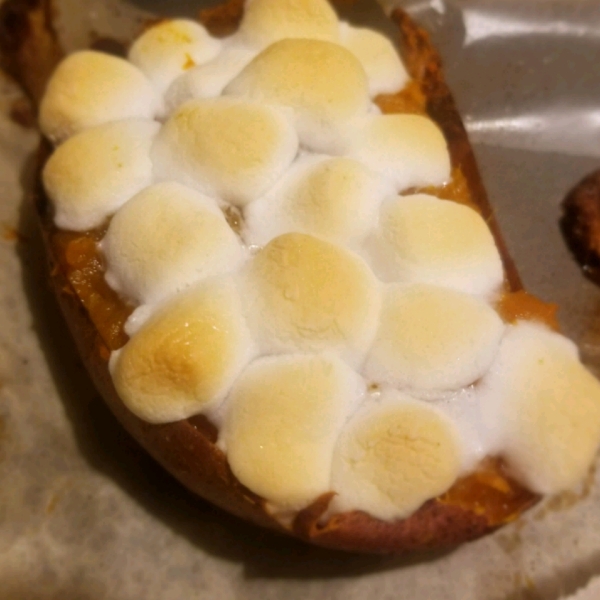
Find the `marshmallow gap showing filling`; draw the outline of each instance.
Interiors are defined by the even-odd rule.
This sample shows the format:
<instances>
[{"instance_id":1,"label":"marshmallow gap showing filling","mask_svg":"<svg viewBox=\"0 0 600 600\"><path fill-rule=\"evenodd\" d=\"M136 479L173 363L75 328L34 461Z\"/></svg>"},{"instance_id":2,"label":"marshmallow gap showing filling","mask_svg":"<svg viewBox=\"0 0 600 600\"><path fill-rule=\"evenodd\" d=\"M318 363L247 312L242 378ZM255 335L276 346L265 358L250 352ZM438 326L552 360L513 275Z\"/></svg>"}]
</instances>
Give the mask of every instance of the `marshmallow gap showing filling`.
<instances>
[{"instance_id":1,"label":"marshmallow gap showing filling","mask_svg":"<svg viewBox=\"0 0 600 600\"><path fill-rule=\"evenodd\" d=\"M322 237L336 243L351 245L358 242L376 225L379 206L385 196L390 194L391 190L382 180L360 163L351 159L339 157L335 158L312 157L300 160L268 194L249 205L245 211L247 236L251 243L263 245L281 233L298 232Z\"/></svg>"},{"instance_id":2,"label":"marshmallow gap showing filling","mask_svg":"<svg viewBox=\"0 0 600 600\"><path fill-rule=\"evenodd\" d=\"M64 230L84 231L98 227L135 194L153 182L153 168L150 156L152 143L160 128L159 124L153 121L132 119L99 126L80 133L72 137L56 149L45 165L42 176L45 189L55 208L55 224Z\"/></svg>"},{"instance_id":3,"label":"marshmallow gap showing filling","mask_svg":"<svg viewBox=\"0 0 600 600\"><path fill-rule=\"evenodd\" d=\"M415 400L397 391L388 391L383 393L379 401L366 404L354 415L343 431L335 448L332 464L332 488L337 494L330 507L336 512L363 510L382 520L402 519L409 516L425 502L448 490L459 476L462 462L462 449L459 436L451 420L429 404Z\"/></svg>"},{"instance_id":4,"label":"marshmallow gap showing filling","mask_svg":"<svg viewBox=\"0 0 600 600\"><path fill-rule=\"evenodd\" d=\"M575 345L564 337L533 323L521 322L509 328L500 348L498 356L489 373L482 381L482 405L484 419L510 469L531 490L542 494L555 493L572 487L584 478L597 452L600 438L600 388L597 381L579 362Z\"/></svg>"},{"instance_id":5,"label":"marshmallow gap showing filling","mask_svg":"<svg viewBox=\"0 0 600 600\"><path fill-rule=\"evenodd\" d=\"M418 115L397 114L371 116L366 118L361 126L354 133L347 154L353 158L362 162L371 169L390 180L398 192L414 187L434 186L441 185L449 181L451 172L451 163L446 141L441 131L435 123L429 119Z\"/></svg>"},{"instance_id":6,"label":"marshmallow gap showing filling","mask_svg":"<svg viewBox=\"0 0 600 600\"><path fill-rule=\"evenodd\" d=\"M155 86L158 93L163 94L174 80L180 75L193 67L207 62L217 55L221 47L221 42L211 37L202 25L194 21L185 19L175 19L161 22L151 27L135 40L128 54L129 61L141 69Z\"/></svg>"},{"instance_id":7,"label":"marshmallow gap showing filling","mask_svg":"<svg viewBox=\"0 0 600 600\"><path fill-rule=\"evenodd\" d=\"M265 353L330 350L341 352L350 362L356 362L364 355L375 333L380 304L379 284L363 260L349 251L330 243L308 235L293 233L275 238L255 256L243 274L242 287L250 326Z\"/></svg>"},{"instance_id":8,"label":"marshmallow gap showing filling","mask_svg":"<svg viewBox=\"0 0 600 600\"><path fill-rule=\"evenodd\" d=\"M408 81L409 77L397 51L387 37L371 29L354 27L342 22L340 26L341 38L339 42L356 56L361 63L368 77L370 97L374 97L380 94L397 92L403 88Z\"/></svg>"},{"instance_id":9,"label":"marshmallow gap showing filling","mask_svg":"<svg viewBox=\"0 0 600 600\"><path fill-rule=\"evenodd\" d=\"M330 490L330 474L334 444L345 421L357 404L364 390L364 385L358 376L340 360L334 357L315 355L288 355L261 359L250 365L237 381L228 400L229 408L222 434L221 445L226 448L229 463L235 476L251 490L283 509L297 509L305 507L320 495Z\"/></svg>"},{"instance_id":10,"label":"marshmallow gap showing filling","mask_svg":"<svg viewBox=\"0 0 600 600\"><path fill-rule=\"evenodd\" d=\"M442 200L423 194L398 197L383 204L378 228L373 236L370 244L375 272L385 281L422 282L451 288L473 294L486 296L498 290L502 284L504 276L502 262L493 237L484 219L473 209L455 202Z\"/></svg>"},{"instance_id":11,"label":"marshmallow gap showing filling","mask_svg":"<svg viewBox=\"0 0 600 600\"><path fill-rule=\"evenodd\" d=\"M284 114L275 108L241 100L223 98L210 100L193 100L180 107L163 126L156 140L152 152L156 175L161 180L177 180L202 192L241 207L266 192L284 172L296 156L298 149L298 140L295 130Z\"/></svg>"},{"instance_id":12,"label":"marshmallow gap showing filling","mask_svg":"<svg viewBox=\"0 0 600 600\"><path fill-rule=\"evenodd\" d=\"M455 390L473 383L485 373L494 359L504 330L503 323L495 311L486 303L472 296L452 290L424 284L404 286L395 284L389 287L383 303L378 332L367 359L365 370L366 376L379 383L387 383L403 389L416 390Z\"/></svg>"},{"instance_id":13,"label":"marshmallow gap showing filling","mask_svg":"<svg viewBox=\"0 0 600 600\"><path fill-rule=\"evenodd\" d=\"M54 143L59 143L79 132L92 127L115 121L133 118L153 119L159 107L157 98L150 82L139 69L126 60L96 51L79 51L70 55L61 62L50 79L40 105L39 122L43 134Z\"/></svg>"},{"instance_id":14,"label":"marshmallow gap showing filling","mask_svg":"<svg viewBox=\"0 0 600 600\"><path fill-rule=\"evenodd\" d=\"M248 0L246 4L243 18L239 30L239 35L248 43L262 48L285 38L300 38L337 41L339 37L339 25L337 15L326 0Z\"/></svg>"},{"instance_id":15,"label":"marshmallow gap showing filling","mask_svg":"<svg viewBox=\"0 0 600 600\"><path fill-rule=\"evenodd\" d=\"M293 109L301 143L309 150L334 154L342 154L348 135L347 130L351 127L354 119L367 114L370 104L366 74L358 59L349 51L337 44L318 40L298 39L285 39L271 45L254 59L224 90L225 95L244 96L260 102L285 106Z\"/></svg>"},{"instance_id":16,"label":"marshmallow gap showing filling","mask_svg":"<svg viewBox=\"0 0 600 600\"><path fill-rule=\"evenodd\" d=\"M254 355L254 346L242 315L241 303L234 282L225 279L209 281L176 297L163 305L148 319L124 347L111 355L111 370L116 389L127 408L143 420L152 423L173 422L215 408L225 396L235 379Z\"/></svg>"},{"instance_id":17,"label":"marshmallow gap showing filling","mask_svg":"<svg viewBox=\"0 0 600 600\"><path fill-rule=\"evenodd\" d=\"M214 200L178 183L169 182L155 185L146 189L128 202L113 218L102 244L108 266L106 278L110 285L125 296L143 304L155 303L196 283L211 276L234 271L245 257L242 247Z\"/></svg>"}]
</instances>

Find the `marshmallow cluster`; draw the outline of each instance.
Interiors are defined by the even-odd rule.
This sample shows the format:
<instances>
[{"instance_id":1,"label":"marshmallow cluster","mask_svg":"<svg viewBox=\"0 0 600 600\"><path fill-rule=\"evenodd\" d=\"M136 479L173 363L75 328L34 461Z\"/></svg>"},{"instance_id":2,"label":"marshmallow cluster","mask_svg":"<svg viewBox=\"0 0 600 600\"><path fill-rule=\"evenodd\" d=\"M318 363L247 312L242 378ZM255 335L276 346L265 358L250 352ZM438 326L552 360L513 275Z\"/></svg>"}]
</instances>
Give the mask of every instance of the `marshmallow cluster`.
<instances>
[{"instance_id":1,"label":"marshmallow cluster","mask_svg":"<svg viewBox=\"0 0 600 600\"><path fill-rule=\"evenodd\" d=\"M160 127L156 121L129 119L88 129L73 136L55 150L45 165L42 176L46 192L55 207L55 222L58 227L69 230L82 231L98 227L131 198L153 182L153 167L150 157L150 149Z\"/></svg>"},{"instance_id":2,"label":"marshmallow cluster","mask_svg":"<svg viewBox=\"0 0 600 600\"><path fill-rule=\"evenodd\" d=\"M182 74L199 64L203 64L214 58L220 51L221 43L209 35L203 26L191 20L177 19L164 21L150 28L135 41L131 47L128 56L129 61L140 69L152 83L159 94L164 94L173 81Z\"/></svg>"},{"instance_id":3,"label":"marshmallow cluster","mask_svg":"<svg viewBox=\"0 0 600 600\"><path fill-rule=\"evenodd\" d=\"M335 43L311 39L284 39L273 44L257 56L224 90L225 94L249 98L260 102L288 108L292 111L301 142L309 150L336 154L344 151L345 132L356 118L367 114L369 107L368 79L362 65L350 51Z\"/></svg>"},{"instance_id":4,"label":"marshmallow cluster","mask_svg":"<svg viewBox=\"0 0 600 600\"><path fill-rule=\"evenodd\" d=\"M123 349L113 354L111 360L113 378L117 392L127 407L142 419L152 423L162 423L183 419L213 407L225 396L237 376L254 354L254 345L242 315L242 303L234 283L226 279L208 281L164 303L144 324Z\"/></svg>"},{"instance_id":5,"label":"marshmallow cluster","mask_svg":"<svg viewBox=\"0 0 600 600\"><path fill-rule=\"evenodd\" d=\"M462 448L460 438L453 423L434 407L396 391L387 391L378 401L366 405L351 419L338 441L333 455L332 476L333 489L344 491L334 499L334 506L338 511L363 510L383 520L407 517L427 500L444 492L455 482L460 472Z\"/></svg>"},{"instance_id":6,"label":"marshmallow cluster","mask_svg":"<svg viewBox=\"0 0 600 600\"><path fill-rule=\"evenodd\" d=\"M339 359L318 354L292 354L284 356L263 358L254 362L238 380L232 392L227 420L221 439L221 445L226 450L233 473L253 491L286 509L296 509L304 507L321 494L328 491L334 446L347 418L356 407L364 390L364 384L355 372Z\"/></svg>"},{"instance_id":7,"label":"marshmallow cluster","mask_svg":"<svg viewBox=\"0 0 600 600\"><path fill-rule=\"evenodd\" d=\"M365 375L378 383L386 383L402 389L430 391L455 390L469 385L478 380L489 368L496 354L504 329L501 319L489 305L478 298L456 291L426 284L416 284L405 286L397 284L388 288L380 317L380 326L365 365Z\"/></svg>"},{"instance_id":8,"label":"marshmallow cluster","mask_svg":"<svg viewBox=\"0 0 600 600\"><path fill-rule=\"evenodd\" d=\"M317 236L342 245L356 246L376 227L379 216L378 207L386 197L393 194L393 188L358 161L345 157L308 156L299 160L277 184L265 195L249 205L246 211L246 238L250 244L262 246L272 239L284 233L298 232Z\"/></svg>"},{"instance_id":9,"label":"marshmallow cluster","mask_svg":"<svg viewBox=\"0 0 600 600\"><path fill-rule=\"evenodd\" d=\"M39 122L42 133L54 143L60 143L75 134L95 126L131 118L152 119L159 109L159 101L150 82L139 69L126 60L95 51L79 51L70 55L61 62L48 83L39 111Z\"/></svg>"},{"instance_id":10,"label":"marshmallow cluster","mask_svg":"<svg viewBox=\"0 0 600 600\"><path fill-rule=\"evenodd\" d=\"M482 216L469 207L455 202L441 200L425 194L396 198L385 202L381 209L379 226L375 231L369 246L375 271L385 281L424 282L446 287L472 294L485 296L498 290L503 280L503 265L493 237Z\"/></svg>"},{"instance_id":11,"label":"marshmallow cluster","mask_svg":"<svg viewBox=\"0 0 600 600\"><path fill-rule=\"evenodd\" d=\"M141 304L154 304L209 277L233 271L240 265L244 257L242 246L213 199L175 182L168 182L150 186L131 199L113 218L102 242L102 247L108 266L106 277L109 284L123 295Z\"/></svg>"},{"instance_id":12,"label":"marshmallow cluster","mask_svg":"<svg viewBox=\"0 0 600 600\"><path fill-rule=\"evenodd\" d=\"M284 113L273 108L253 102L235 99L214 99L210 100L193 100L186 103L173 113L161 129L153 149L153 156L157 179L179 181L231 204L243 206L267 191L284 172L296 156L298 149L298 140L296 132Z\"/></svg>"},{"instance_id":13,"label":"marshmallow cluster","mask_svg":"<svg viewBox=\"0 0 600 600\"><path fill-rule=\"evenodd\" d=\"M265 353L304 351L339 351L351 361L356 361L368 346L375 332L380 304L379 286L367 264L359 257L340 247L312 236L296 233L290 233L277 237L260 250L242 274L242 289L246 304L249 324Z\"/></svg>"},{"instance_id":14,"label":"marshmallow cluster","mask_svg":"<svg viewBox=\"0 0 600 600\"><path fill-rule=\"evenodd\" d=\"M100 248L106 263L106 281L136 308L126 325L129 341L111 356L110 369L116 389L129 410L149 423L166 423L205 413L219 428L218 443L240 483L267 500L271 510L284 518L333 490L330 512L361 510L383 520L404 518L446 490L487 456L501 456L514 476L534 491L551 492L571 486L584 475L600 442L600 387L578 361L574 347L562 337L532 323L504 324L493 307L505 282L502 261L488 225L473 208L413 191L443 185L451 179L451 159L442 130L428 117L405 114L382 115L373 102L377 94L398 92L409 78L391 42L376 32L341 23L326 0L248 0L238 33L217 41L200 24L187 20L162 21L146 30L131 46L128 61L95 52L79 52L64 60L51 80L40 110L41 130L58 146L44 169L43 180L60 228L78 231L107 226Z\"/></svg>"}]
</instances>

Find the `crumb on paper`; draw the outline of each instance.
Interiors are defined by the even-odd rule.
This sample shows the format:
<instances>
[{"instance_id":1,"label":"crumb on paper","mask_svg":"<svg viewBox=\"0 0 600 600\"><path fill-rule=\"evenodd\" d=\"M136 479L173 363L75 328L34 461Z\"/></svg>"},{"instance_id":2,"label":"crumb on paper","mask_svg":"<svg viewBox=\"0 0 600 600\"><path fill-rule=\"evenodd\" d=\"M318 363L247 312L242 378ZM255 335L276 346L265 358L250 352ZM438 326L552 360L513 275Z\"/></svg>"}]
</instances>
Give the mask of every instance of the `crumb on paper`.
<instances>
[{"instance_id":1,"label":"crumb on paper","mask_svg":"<svg viewBox=\"0 0 600 600\"><path fill-rule=\"evenodd\" d=\"M0 224L1 230L1 236L4 241L9 242L25 243L30 239L20 232L15 227L5 223Z\"/></svg>"},{"instance_id":2,"label":"crumb on paper","mask_svg":"<svg viewBox=\"0 0 600 600\"><path fill-rule=\"evenodd\" d=\"M24 97L17 97L12 103L10 107L9 114L10 119L16 124L27 129L34 129L37 125L36 112L30 100Z\"/></svg>"}]
</instances>

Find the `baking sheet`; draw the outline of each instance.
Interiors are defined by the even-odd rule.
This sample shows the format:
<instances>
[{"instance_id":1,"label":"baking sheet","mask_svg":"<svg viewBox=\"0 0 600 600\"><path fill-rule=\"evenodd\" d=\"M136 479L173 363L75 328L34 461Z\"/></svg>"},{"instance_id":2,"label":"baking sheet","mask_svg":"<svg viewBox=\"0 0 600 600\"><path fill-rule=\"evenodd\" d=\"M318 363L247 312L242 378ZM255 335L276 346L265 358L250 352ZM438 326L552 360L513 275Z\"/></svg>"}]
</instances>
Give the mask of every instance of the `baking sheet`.
<instances>
[{"instance_id":1,"label":"baking sheet","mask_svg":"<svg viewBox=\"0 0 600 600\"><path fill-rule=\"evenodd\" d=\"M44 278L41 247L30 207L22 199L31 179L31 157L37 137L7 117L18 93L6 80L0 79L0 460L0 599L173 600L195 598L261 600L396 598L485 600L554 599L576 590L600 570L600 491L593 475L580 491L552 498L519 521L488 537L450 552L415 559L353 556L321 550L253 528L191 496L150 460L120 428L97 395L78 360ZM595 0L415 0L401 4L430 29L445 60L447 77L470 132L490 196L511 251L528 289L561 306L560 318L567 333L580 344L585 361L600 371L600 290L584 279L565 247L557 227L560 199L577 180L600 165L600 69L600 4ZM147 13L192 14L204 3L193 0L59 1L60 33L71 48L87 46L90 32L127 38ZM373 1L361 0L347 14L355 22L395 33Z\"/></svg>"}]
</instances>

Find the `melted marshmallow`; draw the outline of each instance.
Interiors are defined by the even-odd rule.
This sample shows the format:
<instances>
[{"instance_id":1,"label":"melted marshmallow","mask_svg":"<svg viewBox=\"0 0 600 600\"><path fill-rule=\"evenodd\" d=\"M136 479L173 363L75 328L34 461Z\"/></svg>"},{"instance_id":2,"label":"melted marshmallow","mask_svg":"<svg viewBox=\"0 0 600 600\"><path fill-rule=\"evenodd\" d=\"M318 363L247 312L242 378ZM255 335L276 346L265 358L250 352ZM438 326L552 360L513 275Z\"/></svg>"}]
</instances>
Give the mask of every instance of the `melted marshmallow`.
<instances>
[{"instance_id":1,"label":"melted marshmallow","mask_svg":"<svg viewBox=\"0 0 600 600\"><path fill-rule=\"evenodd\" d=\"M260 102L282 105L291 108L294 113L301 143L307 148L314 151L336 154L343 152L348 129L356 118L366 114L369 108L368 81L362 66L352 53L337 44L318 40L298 39L285 39L270 46L255 58L224 90L225 94L248 97Z\"/></svg>"},{"instance_id":2,"label":"melted marshmallow","mask_svg":"<svg viewBox=\"0 0 600 600\"><path fill-rule=\"evenodd\" d=\"M48 83L45 94L40 105L39 122L42 133L54 143L59 143L76 133L95 126L114 121L133 118L150 119L157 113L158 102L151 84L141 71L126 60L95 51L80 51L69 55L58 66Z\"/></svg>"},{"instance_id":3,"label":"melted marshmallow","mask_svg":"<svg viewBox=\"0 0 600 600\"><path fill-rule=\"evenodd\" d=\"M390 42L375 32L340 24L326 0L248 0L239 34L223 42L211 39L199 24L176 20L153 27L133 45L130 57L148 76L126 61L92 52L77 53L63 62L50 83L40 114L43 130L55 143L102 122L145 117L75 136L53 155L44 175L60 227L85 229L97 226L118 209L103 244L108 263L108 280L122 293L142 303L126 323L130 341L110 358L114 383L126 406L146 422L165 423L203 412L220 419L220 444L240 482L283 510L303 508L321 494L334 490L333 511L362 510L382 519L403 518L446 489L485 456L501 454L517 477L535 491L563 490L584 475L600 439L600 387L579 364L572 344L530 323L506 329L489 305L464 293L491 295L503 279L498 253L481 218L467 208L422 196L390 199L376 216L386 193L446 183L450 176L450 156L442 133L431 120L415 115L377 115L371 97L401 89L408 77ZM225 201L244 207L246 240L266 246L233 278L212 277L239 267L241 246L216 206ZM167 112L173 112L154 144L152 156L160 183L131 198L154 181L148 150L158 126L148 122L160 106L152 89L166 93ZM355 246L371 231L368 247L376 273L386 281L415 281L414 285L388 285L381 311L381 286L362 259L335 244ZM359 368L367 354L365 373L383 386L383 393L365 398L363 380L335 354ZM289 168L298 152L299 139L305 149L346 157L305 156ZM247 366L260 352L285 355L260 358ZM128 141L119 137L128 126L133 132ZM388 385L410 389L412 398Z\"/></svg>"},{"instance_id":4,"label":"melted marshmallow","mask_svg":"<svg viewBox=\"0 0 600 600\"><path fill-rule=\"evenodd\" d=\"M116 389L127 408L143 420L152 423L174 422L213 408L224 398L233 382L254 354L254 347L241 313L241 303L234 284L229 280L217 281L213 280L175 297L148 318L122 350L111 355L111 371Z\"/></svg>"},{"instance_id":5,"label":"melted marshmallow","mask_svg":"<svg viewBox=\"0 0 600 600\"><path fill-rule=\"evenodd\" d=\"M420 282L438 285L477 295L489 295L500 288L504 277L502 261L492 235L484 219L473 209L455 202L442 200L423 194L397 197L384 203L382 207L379 227L374 234L370 246L375 272L385 281Z\"/></svg>"},{"instance_id":6,"label":"melted marshmallow","mask_svg":"<svg viewBox=\"0 0 600 600\"><path fill-rule=\"evenodd\" d=\"M129 61L141 69L153 83L158 93L162 94L177 77L195 66L208 62L217 55L221 47L221 43L209 35L204 27L195 21L184 19L174 19L162 21L146 30L132 45L128 55Z\"/></svg>"},{"instance_id":7,"label":"melted marshmallow","mask_svg":"<svg viewBox=\"0 0 600 600\"><path fill-rule=\"evenodd\" d=\"M414 187L434 186L444 184L449 180L451 167L449 154L445 138L436 124L429 119L418 115L397 114L377 115L365 119L363 125L356 130L349 146L348 155L364 163L370 168L388 178L395 186L398 192Z\"/></svg>"},{"instance_id":8,"label":"melted marshmallow","mask_svg":"<svg viewBox=\"0 0 600 600\"><path fill-rule=\"evenodd\" d=\"M368 77L370 96L374 97L379 94L398 92L403 88L409 79L405 68L396 50L387 37L373 30L365 28L357 28L342 22L340 29L341 36L340 43L355 55L361 63Z\"/></svg>"},{"instance_id":9,"label":"melted marshmallow","mask_svg":"<svg viewBox=\"0 0 600 600\"><path fill-rule=\"evenodd\" d=\"M555 493L572 487L584 478L598 449L600 437L600 384L579 362L575 345L564 337L533 323L521 322L509 328L490 372L482 382L482 407L489 438L495 441L497 451L501 453L514 475L530 489L543 494Z\"/></svg>"},{"instance_id":10,"label":"melted marshmallow","mask_svg":"<svg viewBox=\"0 0 600 600\"><path fill-rule=\"evenodd\" d=\"M55 223L61 229L83 231L98 227L121 206L142 189L152 183L153 171L150 156L151 145L159 129L159 124L152 121L132 119L109 124L90 129L72 137L54 151L45 165L42 176L45 189L55 208Z\"/></svg>"},{"instance_id":11,"label":"melted marshmallow","mask_svg":"<svg viewBox=\"0 0 600 600\"><path fill-rule=\"evenodd\" d=\"M424 284L416 284L408 286L391 285L388 290L383 305L378 332L366 363L365 374L377 382L385 382L401 388L424 390L455 390L473 383L487 371L496 354L504 328L501 320L494 310L484 302L472 296L456 291Z\"/></svg>"},{"instance_id":12,"label":"melted marshmallow","mask_svg":"<svg viewBox=\"0 0 600 600\"><path fill-rule=\"evenodd\" d=\"M460 474L462 449L458 433L452 422L439 411L427 403L415 400L397 391L383 393L380 401L367 404L354 415L343 431L334 452L332 464L332 488L336 493L331 508L337 512L363 510L376 517L385 520L399 519L409 516L425 502L449 489Z\"/></svg>"},{"instance_id":13,"label":"melted marshmallow","mask_svg":"<svg viewBox=\"0 0 600 600\"><path fill-rule=\"evenodd\" d=\"M224 47L220 53L212 60L200 66L191 69L176 79L167 91L165 98L166 111L169 115L180 106L189 100L201 98L215 98L221 95L223 90L255 57L258 52L242 44L230 43Z\"/></svg>"},{"instance_id":14,"label":"melted marshmallow","mask_svg":"<svg viewBox=\"0 0 600 600\"><path fill-rule=\"evenodd\" d=\"M295 157L298 149L298 140L292 125L283 113L275 108L241 100L228 98L210 100L193 100L180 107L163 126L155 143L152 154L158 179L177 180L198 190L236 205L243 205L266 192L285 171Z\"/></svg>"},{"instance_id":15,"label":"melted marshmallow","mask_svg":"<svg viewBox=\"0 0 600 600\"><path fill-rule=\"evenodd\" d=\"M230 404L220 442L226 448L229 463L234 474L249 489L282 508L293 509L302 508L330 489L330 471L334 444L345 420L356 405L364 387L359 377L338 358L315 355L288 355L261 359L250 365L237 381L229 400Z\"/></svg>"},{"instance_id":16,"label":"melted marshmallow","mask_svg":"<svg viewBox=\"0 0 600 600\"><path fill-rule=\"evenodd\" d=\"M108 265L106 278L110 285L125 296L143 304L155 303L213 275L226 273L236 269L244 258L242 247L214 200L178 183L168 182L147 188L126 204L113 218L102 244Z\"/></svg>"},{"instance_id":17,"label":"melted marshmallow","mask_svg":"<svg viewBox=\"0 0 600 600\"><path fill-rule=\"evenodd\" d=\"M299 160L270 192L247 207L245 214L247 239L252 244L263 245L275 237L284 233L297 232L309 234L324 238L336 243L353 245L359 241L376 225L379 205L385 196L391 194L391 188L372 172L360 163L349 158L327 158L310 156Z\"/></svg>"},{"instance_id":18,"label":"melted marshmallow","mask_svg":"<svg viewBox=\"0 0 600 600\"><path fill-rule=\"evenodd\" d=\"M242 282L243 296L247 305L249 323L257 339L261 341L262 350L266 353L304 351L337 350L354 362L364 353L375 332L380 302L379 286L368 267L359 257L340 247L308 235L294 233L283 235L273 240L255 256L245 271Z\"/></svg>"},{"instance_id":19,"label":"melted marshmallow","mask_svg":"<svg viewBox=\"0 0 600 600\"><path fill-rule=\"evenodd\" d=\"M248 0L245 6L244 15L239 30L239 35L248 43L263 48L277 41L288 38L299 38L337 41L339 37L339 26L337 16L326 0Z\"/></svg>"}]
</instances>

